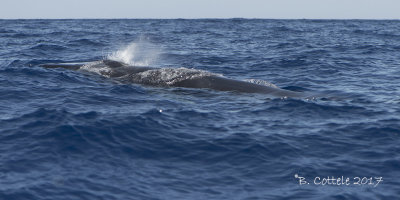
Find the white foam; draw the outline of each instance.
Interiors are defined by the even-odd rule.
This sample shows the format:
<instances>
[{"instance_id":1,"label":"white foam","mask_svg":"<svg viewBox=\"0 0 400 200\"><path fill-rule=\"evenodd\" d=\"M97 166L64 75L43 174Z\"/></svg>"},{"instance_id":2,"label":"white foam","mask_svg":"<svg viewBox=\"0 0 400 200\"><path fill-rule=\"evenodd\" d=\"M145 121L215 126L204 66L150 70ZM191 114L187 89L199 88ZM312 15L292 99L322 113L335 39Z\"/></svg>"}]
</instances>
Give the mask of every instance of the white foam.
<instances>
[{"instance_id":1,"label":"white foam","mask_svg":"<svg viewBox=\"0 0 400 200\"><path fill-rule=\"evenodd\" d=\"M277 86L276 85L264 80L254 79L245 79L244 81L260 85L262 85L275 88L280 88Z\"/></svg>"},{"instance_id":2,"label":"white foam","mask_svg":"<svg viewBox=\"0 0 400 200\"><path fill-rule=\"evenodd\" d=\"M135 74L131 76L133 82L142 83L154 85L163 85L167 86L172 85L180 81L197 78L207 76L223 76L221 75L201 70L184 68L185 67L182 67L178 68L163 68L145 71L140 73Z\"/></svg>"},{"instance_id":3,"label":"white foam","mask_svg":"<svg viewBox=\"0 0 400 200\"><path fill-rule=\"evenodd\" d=\"M103 64L103 61L94 61L96 62L91 62L86 64L79 69L80 70L94 73L107 77L109 77L109 75L111 72L111 68L106 65Z\"/></svg>"}]
</instances>

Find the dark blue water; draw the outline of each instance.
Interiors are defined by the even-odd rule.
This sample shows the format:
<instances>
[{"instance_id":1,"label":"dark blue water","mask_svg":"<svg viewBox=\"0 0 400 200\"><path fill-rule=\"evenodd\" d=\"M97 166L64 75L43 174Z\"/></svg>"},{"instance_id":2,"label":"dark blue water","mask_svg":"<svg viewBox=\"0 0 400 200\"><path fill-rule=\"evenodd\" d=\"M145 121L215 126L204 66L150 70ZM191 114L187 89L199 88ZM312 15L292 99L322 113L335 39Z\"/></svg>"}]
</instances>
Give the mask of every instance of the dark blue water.
<instances>
[{"instance_id":1,"label":"dark blue water","mask_svg":"<svg viewBox=\"0 0 400 200\"><path fill-rule=\"evenodd\" d=\"M63 199L272 199L397 199L400 194L400 21L260 20L209 20L0 20L0 200ZM97 75L59 69L45 69L38 65L45 63L92 61L111 57L142 66L195 68L220 74L233 79L253 79L269 81L284 89L319 94L317 100L269 98L259 94L248 94L197 89L152 87L134 84L124 84ZM325 180L326 178L349 178L348 184Z\"/></svg>"}]
</instances>

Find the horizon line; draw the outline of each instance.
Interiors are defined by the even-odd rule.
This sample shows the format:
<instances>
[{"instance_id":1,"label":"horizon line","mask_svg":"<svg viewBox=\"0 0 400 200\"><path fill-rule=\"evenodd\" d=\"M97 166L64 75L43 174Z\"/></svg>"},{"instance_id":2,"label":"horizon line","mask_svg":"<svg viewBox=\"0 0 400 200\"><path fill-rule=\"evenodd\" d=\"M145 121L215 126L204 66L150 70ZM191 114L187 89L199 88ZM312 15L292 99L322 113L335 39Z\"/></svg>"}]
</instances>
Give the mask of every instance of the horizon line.
<instances>
[{"instance_id":1,"label":"horizon line","mask_svg":"<svg viewBox=\"0 0 400 200\"><path fill-rule=\"evenodd\" d=\"M242 19L247 20L375 20L379 21L390 20L394 21L396 20L400 20L400 18L260 18L256 17L252 18L248 17L225 17L227 18L218 17L212 18L214 17L188 18L128 18L130 17L124 18L119 18L121 17L114 18L100 17L86 18L82 17L84 18L76 17L78 18L0 18L0 20L116 20L120 19L125 20L129 19L130 20L202 20L206 19L219 20Z\"/></svg>"}]
</instances>

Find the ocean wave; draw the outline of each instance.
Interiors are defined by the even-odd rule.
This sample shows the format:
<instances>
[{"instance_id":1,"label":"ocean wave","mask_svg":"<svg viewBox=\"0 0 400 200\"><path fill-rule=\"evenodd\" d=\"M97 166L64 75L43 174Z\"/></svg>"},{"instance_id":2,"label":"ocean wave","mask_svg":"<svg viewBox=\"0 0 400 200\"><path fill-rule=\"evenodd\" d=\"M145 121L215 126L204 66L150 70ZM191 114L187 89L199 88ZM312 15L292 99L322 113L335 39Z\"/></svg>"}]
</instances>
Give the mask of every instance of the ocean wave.
<instances>
[{"instance_id":1,"label":"ocean wave","mask_svg":"<svg viewBox=\"0 0 400 200\"><path fill-rule=\"evenodd\" d=\"M68 42L68 45L75 46L86 46L84 45L93 46L103 46L104 44L100 42L88 39L80 39L76 40L73 40Z\"/></svg>"},{"instance_id":2,"label":"ocean wave","mask_svg":"<svg viewBox=\"0 0 400 200\"><path fill-rule=\"evenodd\" d=\"M29 48L32 50L50 51L60 51L65 50L68 48L62 45L48 44L38 44L36 45L35 45Z\"/></svg>"},{"instance_id":3,"label":"ocean wave","mask_svg":"<svg viewBox=\"0 0 400 200\"><path fill-rule=\"evenodd\" d=\"M0 29L0 34L14 33L16 33L16 31L15 30L7 29Z\"/></svg>"}]
</instances>

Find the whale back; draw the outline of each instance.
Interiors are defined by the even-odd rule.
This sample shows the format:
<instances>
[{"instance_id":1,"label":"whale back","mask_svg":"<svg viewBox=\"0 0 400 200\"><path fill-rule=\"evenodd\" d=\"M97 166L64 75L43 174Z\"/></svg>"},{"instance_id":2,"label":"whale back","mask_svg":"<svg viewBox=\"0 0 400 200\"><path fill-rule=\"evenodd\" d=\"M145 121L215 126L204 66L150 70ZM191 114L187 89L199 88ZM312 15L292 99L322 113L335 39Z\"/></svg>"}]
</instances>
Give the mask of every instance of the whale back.
<instances>
[{"instance_id":1,"label":"whale back","mask_svg":"<svg viewBox=\"0 0 400 200\"><path fill-rule=\"evenodd\" d=\"M263 85L237 80L227 78L220 75L205 71L193 69L181 68L159 68L145 67L131 66L124 63L112 60L103 60L99 61L82 63L73 63L43 64L42 67L49 68L62 68L95 73L110 78L116 78L128 82L156 86L167 86L193 88L206 88L221 91L231 91L249 93L258 93L267 94L280 97L304 97L304 94L297 92L286 90L280 88Z\"/></svg>"},{"instance_id":2,"label":"whale back","mask_svg":"<svg viewBox=\"0 0 400 200\"><path fill-rule=\"evenodd\" d=\"M124 66L126 66L126 65L120 62L112 60L103 60L103 63L111 68L116 68Z\"/></svg>"}]
</instances>

